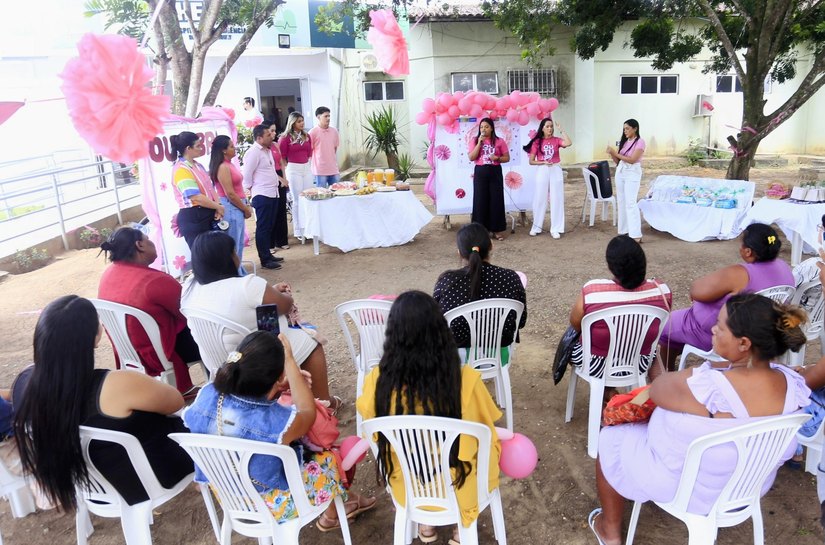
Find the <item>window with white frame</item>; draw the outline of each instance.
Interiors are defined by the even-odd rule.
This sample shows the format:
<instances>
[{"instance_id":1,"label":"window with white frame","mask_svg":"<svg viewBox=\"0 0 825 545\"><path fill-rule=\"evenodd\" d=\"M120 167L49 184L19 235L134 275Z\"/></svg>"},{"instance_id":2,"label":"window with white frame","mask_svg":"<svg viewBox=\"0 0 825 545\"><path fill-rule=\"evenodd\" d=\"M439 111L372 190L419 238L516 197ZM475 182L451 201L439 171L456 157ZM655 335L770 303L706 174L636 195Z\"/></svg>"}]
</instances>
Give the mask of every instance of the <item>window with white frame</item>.
<instances>
[{"instance_id":1,"label":"window with white frame","mask_svg":"<svg viewBox=\"0 0 825 545\"><path fill-rule=\"evenodd\" d=\"M452 92L463 91L463 92L472 91L478 91L493 95L499 94L498 77L498 72L462 72L460 73L452 73L451 78Z\"/></svg>"},{"instance_id":2,"label":"window with white frame","mask_svg":"<svg viewBox=\"0 0 825 545\"><path fill-rule=\"evenodd\" d=\"M620 83L620 94L678 94L678 75L622 75Z\"/></svg>"},{"instance_id":3,"label":"window with white frame","mask_svg":"<svg viewBox=\"0 0 825 545\"><path fill-rule=\"evenodd\" d=\"M743 92L741 82L737 75L716 75L716 93L739 93ZM769 76L765 78L764 87L764 93L769 94L772 88L772 81Z\"/></svg>"},{"instance_id":4,"label":"window with white frame","mask_svg":"<svg viewBox=\"0 0 825 545\"><path fill-rule=\"evenodd\" d=\"M364 83L364 97L365 101L403 101L405 98L404 81L368 81Z\"/></svg>"},{"instance_id":5,"label":"window with white frame","mask_svg":"<svg viewBox=\"0 0 825 545\"><path fill-rule=\"evenodd\" d=\"M545 96L555 96L557 93L557 86L556 71L552 69L533 69L521 70L507 70L508 85L509 91L518 90L525 92L535 92Z\"/></svg>"}]
</instances>

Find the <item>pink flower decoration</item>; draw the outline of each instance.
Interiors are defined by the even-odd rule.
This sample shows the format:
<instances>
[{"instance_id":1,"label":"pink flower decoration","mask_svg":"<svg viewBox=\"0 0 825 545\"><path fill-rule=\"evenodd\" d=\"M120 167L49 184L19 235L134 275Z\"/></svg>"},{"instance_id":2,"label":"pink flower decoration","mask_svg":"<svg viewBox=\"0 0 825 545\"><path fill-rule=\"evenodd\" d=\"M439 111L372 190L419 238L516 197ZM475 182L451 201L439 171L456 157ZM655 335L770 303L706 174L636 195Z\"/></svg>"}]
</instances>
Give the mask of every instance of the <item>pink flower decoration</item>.
<instances>
[{"instance_id":1,"label":"pink flower decoration","mask_svg":"<svg viewBox=\"0 0 825 545\"><path fill-rule=\"evenodd\" d=\"M256 116L254 117L249 119L244 122L244 124L246 127L251 129L258 125L260 125L263 121L263 120L260 116Z\"/></svg>"},{"instance_id":2,"label":"pink flower decoration","mask_svg":"<svg viewBox=\"0 0 825 545\"><path fill-rule=\"evenodd\" d=\"M523 183L523 179L522 175L514 171L510 171L505 175L504 180L505 185L509 188L515 190L519 189Z\"/></svg>"},{"instance_id":3,"label":"pink flower decoration","mask_svg":"<svg viewBox=\"0 0 825 545\"><path fill-rule=\"evenodd\" d=\"M150 155L147 143L162 131L162 118L169 113L169 96L152 95L151 87L147 85L153 78L152 70L147 67L145 57L137 50L137 43L134 39L120 35L97 35L89 33L83 36L78 44L79 56L69 60L60 76L63 80L62 90L65 96L68 109L75 128L97 153L119 162L130 163Z\"/></svg>"},{"instance_id":4,"label":"pink flower decoration","mask_svg":"<svg viewBox=\"0 0 825 545\"><path fill-rule=\"evenodd\" d=\"M444 145L440 145L435 147L434 153L437 159L442 160L448 160L451 155L451 151L448 146Z\"/></svg>"},{"instance_id":5,"label":"pink flower decoration","mask_svg":"<svg viewBox=\"0 0 825 545\"><path fill-rule=\"evenodd\" d=\"M228 115L231 120L235 120L235 113L234 109L227 107L222 107L221 109Z\"/></svg>"},{"instance_id":6,"label":"pink flower decoration","mask_svg":"<svg viewBox=\"0 0 825 545\"><path fill-rule=\"evenodd\" d=\"M452 124L445 127L446 132L450 134L455 134L459 132L460 125L458 120L457 120L452 123Z\"/></svg>"},{"instance_id":7,"label":"pink flower decoration","mask_svg":"<svg viewBox=\"0 0 825 545\"><path fill-rule=\"evenodd\" d=\"M460 188L458 188L455 192L456 197L459 199L463 199L466 195L466 193L464 189Z\"/></svg>"},{"instance_id":8,"label":"pink flower decoration","mask_svg":"<svg viewBox=\"0 0 825 545\"><path fill-rule=\"evenodd\" d=\"M184 256L180 255L177 255L173 261L175 268L179 270L183 270L186 266L187 262Z\"/></svg>"},{"instance_id":9,"label":"pink flower decoration","mask_svg":"<svg viewBox=\"0 0 825 545\"><path fill-rule=\"evenodd\" d=\"M372 46L380 67L385 73L395 76L406 75L410 74L407 43L392 11L388 9L382 10L373 10L369 12L371 23L366 39Z\"/></svg>"},{"instance_id":10,"label":"pink flower decoration","mask_svg":"<svg viewBox=\"0 0 825 545\"><path fill-rule=\"evenodd\" d=\"M536 135L537 133L535 129L531 129L528 133L528 135L529 139L533 139Z\"/></svg>"},{"instance_id":11,"label":"pink flower decoration","mask_svg":"<svg viewBox=\"0 0 825 545\"><path fill-rule=\"evenodd\" d=\"M179 229L178 220L177 222L178 215L174 214L171 219L171 229L173 233L177 238L181 238L181 234Z\"/></svg>"},{"instance_id":12,"label":"pink flower decoration","mask_svg":"<svg viewBox=\"0 0 825 545\"><path fill-rule=\"evenodd\" d=\"M166 191L168 186L167 186L166 182L161 182L160 186L159 184L159 189L162 191Z\"/></svg>"}]
</instances>

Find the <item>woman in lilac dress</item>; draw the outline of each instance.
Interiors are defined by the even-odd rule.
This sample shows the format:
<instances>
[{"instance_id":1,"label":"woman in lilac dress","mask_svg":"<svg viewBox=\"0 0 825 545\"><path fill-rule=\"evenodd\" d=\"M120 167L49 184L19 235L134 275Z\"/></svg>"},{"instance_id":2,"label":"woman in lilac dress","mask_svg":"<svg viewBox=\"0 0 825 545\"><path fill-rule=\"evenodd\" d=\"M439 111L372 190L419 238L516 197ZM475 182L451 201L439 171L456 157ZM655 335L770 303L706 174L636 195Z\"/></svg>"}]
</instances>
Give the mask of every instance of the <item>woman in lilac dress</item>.
<instances>
[{"instance_id":1,"label":"woman in lilac dress","mask_svg":"<svg viewBox=\"0 0 825 545\"><path fill-rule=\"evenodd\" d=\"M753 223L744 230L740 254L744 263L728 266L695 280L690 287L690 297L693 302L691 308L674 311L660 339L660 353L669 370L674 370L675 362L686 343L708 352L711 348L711 329L716 322L720 310L731 295L744 292L755 292L781 285L795 285L791 268L782 260L777 258L782 244L773 228L766 224Z\"/></svg>"},{"instance_id":2,"label":"woman in lilac dress","mask_svg":"<svg viewBox=\"0 0 825 545\"><path fill-rule=\"evenodd\" d=\"M788 350L796 350L806 342L800 325L807 319L802 309L777 303L757 294L739 294L728 298L713 329L712 348L729 362L712 367L709 361L699 367L660 376L651 384L650 397L657 405L649 422L619 425L602 429L599 441L599 456L596 463L597 486L601 507L592 512L588 521L601 545L619 545L622 541L622 523L625 500L667 502L673 500L681 475L688 446L698 437L744 425L764 417L793 413L809 403L810 390L802 376L786 367L771 362ZM706 515L728 481L737 462L736 450L727 444L707 450L700 467L696 484L687 510L692 513ZM786 452L783 461L791 457L796 446L792 445ZM766 493L773 481L774 472L761 493Z\"/></svg>"}]
</instances>

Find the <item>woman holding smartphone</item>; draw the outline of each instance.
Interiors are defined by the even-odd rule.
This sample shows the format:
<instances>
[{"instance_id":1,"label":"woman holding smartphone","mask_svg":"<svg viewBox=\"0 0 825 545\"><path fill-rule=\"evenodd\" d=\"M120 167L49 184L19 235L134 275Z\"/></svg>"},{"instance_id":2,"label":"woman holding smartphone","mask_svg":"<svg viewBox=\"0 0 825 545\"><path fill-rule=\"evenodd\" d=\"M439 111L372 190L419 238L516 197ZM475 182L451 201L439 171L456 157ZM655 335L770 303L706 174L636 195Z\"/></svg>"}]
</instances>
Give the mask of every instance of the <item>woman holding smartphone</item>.
<instances>
[{"instance_id":1,"label":"woman holding smartphone","mask_svg":"<svg viewBox=\"0 0 825 545\"><path fill-rule=\"evenodd\" d=\"M542 232L542 227L549 197L551 209L550 214L550 229L552 238L558 239L564 231L565 220L564 215L564 199L563 174L560 164L559 149L572 146L572 142L562 127L558 125L559 133L562 137L555 136L555 125L552 119L546 118L541 121L536 134L523 148L529 155L529 164L540 167L537 172L536 179L536 187L533 200L533 224L529 234L535 236Z\"/></svg>"},{"instance_id":2,"label":"woman holding smartphone","mask_svg":"<svg viewBox=\"0 0 825 545\"><path fill-rule=\"evenodd\" d=\"M506 222L504 202L503 179L501 164L509 162L510 158L506 142L496 135L493 121L489 118L483 118L480 122L477 136L471 141L468 158L475 163L473 182L473 197L472 222L483 224L494 238L503 241L506 230Z\"/></svg>"},{"instance_id":3,"label":"woman holding smartphone","mask_svg":"<svg viewBox=\"0 0 825 545\"><path fill-rule=\"evenodd\" d=\"M618 223L618 235L627 234L637 242L641 242L642 237L641 226L641 217L637 202L642 174L641 161L646 146L644 141L640 136L638 120L628 119L623 126L623 132L618 145L618 149L608 146L606 151L617 165L615 176L617 193Z\"/></svg>"}]
</instances>

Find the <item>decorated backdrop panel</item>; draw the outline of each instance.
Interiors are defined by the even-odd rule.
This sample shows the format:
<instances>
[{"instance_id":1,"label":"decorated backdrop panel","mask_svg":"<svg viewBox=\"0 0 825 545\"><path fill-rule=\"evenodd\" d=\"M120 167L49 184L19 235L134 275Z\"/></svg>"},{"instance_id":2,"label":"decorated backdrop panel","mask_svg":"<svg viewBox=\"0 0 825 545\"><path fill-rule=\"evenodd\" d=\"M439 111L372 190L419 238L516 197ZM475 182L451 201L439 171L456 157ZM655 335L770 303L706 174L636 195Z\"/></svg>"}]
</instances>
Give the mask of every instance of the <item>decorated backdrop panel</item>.
<instances>
[{"instance_id":1,"label":"decorated backdrop panel","mask_svg":"<svg viewBox=\"0 0 825 545\"><path fill-rule=\"evenodd\" d=\"M477 134L480 119L470 118L446 127L440 125L436 127L433 154L435 178L436 211L438 215L461 214L468 214L472 212L474 163L468 157L470 144ZM532 119L526 126L501 118L494 122L497 136L504 139L509 149L510 161L502 165L504 180L505 210L512 211L530 210L532 204L536 172L539 167L529 165L528 154L521 149L534 135L540 120Z\"/></svg>"},{"instance_id":2,"label":"decorated backdrop panel","mask_svg":"<svg viewBox=\"0 0 825 545\"><path fill-rule=\"evenodd\" d=\"M179 208L173 192L172 181L172 170L175 159L175 155L171 148L170 137L184 131L194 132L203 138L206 152L198 161L207 171L213 141L218 134L234 137L233 125L229 117L217 112L209 119L179 119L166 121L163 126L163 133L155 137L150 144L150 156L140 161L139 171L143 188L143 208L150 221L150 237L157 246L159 260L152 266L165 270L173 276L179 276L189 268L190 258L189 248L177 229L176 219Z\"/></svg>"}]
</instances>

